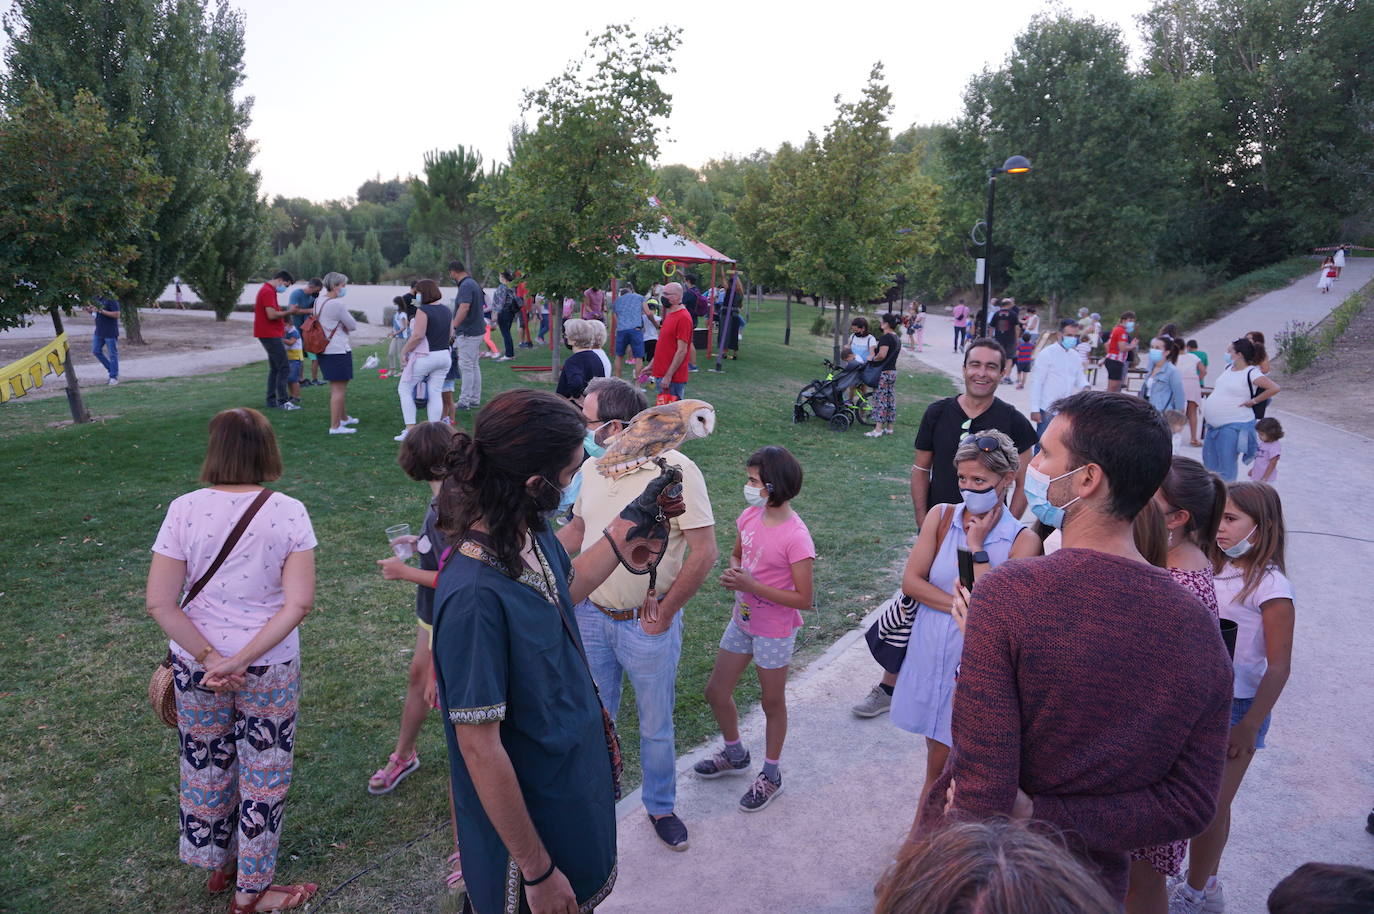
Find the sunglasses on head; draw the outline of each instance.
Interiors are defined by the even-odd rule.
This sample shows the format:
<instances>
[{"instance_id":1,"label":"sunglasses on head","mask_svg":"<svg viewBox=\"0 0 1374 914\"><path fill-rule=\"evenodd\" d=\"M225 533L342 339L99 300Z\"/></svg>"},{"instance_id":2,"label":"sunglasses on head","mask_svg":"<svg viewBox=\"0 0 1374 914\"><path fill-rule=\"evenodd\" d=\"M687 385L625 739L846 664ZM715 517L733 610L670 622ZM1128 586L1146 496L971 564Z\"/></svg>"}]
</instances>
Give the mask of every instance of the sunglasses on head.
<instances>
[{"instance_id":1,"label":"sunglasses on head","mask_svg":"<svg viewBox=\"0 0 1374 914\"><path fill-rule=\"evenodd\" d=\"M973 442L979 451L986 453L996 452L1001 450L1001 444L995 437L989 436L970 436L965 438L963 443Z\"/></svg>"}]
</instances>

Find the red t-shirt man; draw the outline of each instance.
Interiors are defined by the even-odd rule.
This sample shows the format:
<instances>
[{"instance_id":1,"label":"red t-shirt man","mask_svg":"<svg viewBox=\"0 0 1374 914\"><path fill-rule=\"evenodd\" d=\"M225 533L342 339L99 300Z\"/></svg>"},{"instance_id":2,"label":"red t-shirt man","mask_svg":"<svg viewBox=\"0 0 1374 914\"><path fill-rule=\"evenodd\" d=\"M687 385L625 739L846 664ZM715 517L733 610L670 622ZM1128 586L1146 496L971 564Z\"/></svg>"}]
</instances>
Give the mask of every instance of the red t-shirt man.
<instances>
[{"instance_id":1,"label":"red t-shirt man","mask_svg":"<svg viewBox=\"0 0 1374 914\"><path fill-rule=\"evenodd\" d=\"M683 385L688 381L690 359L685 354L671 377L666 377L674 356L678 351L680 342L685 342L689 348L692 344L693 318L684 305L680 305L665 315L659 333L659 338L651 368L651 377L664 379L666 384Z\"/></svg>"},{"instance_id":2,"label":"red t-shirt man","mask_svg":"<svg viewBox=\"0 0 1374 914\"><path fill-rule=\"evenodd\" d=\"M277 284L280 280L275 279L266 283L258 290L255 301L253 334L255 338L282 338L285 330L285 319L281 317L269 318L265 309L281 310L278 299L279 291Z\"/></svg>"}]
</instances>

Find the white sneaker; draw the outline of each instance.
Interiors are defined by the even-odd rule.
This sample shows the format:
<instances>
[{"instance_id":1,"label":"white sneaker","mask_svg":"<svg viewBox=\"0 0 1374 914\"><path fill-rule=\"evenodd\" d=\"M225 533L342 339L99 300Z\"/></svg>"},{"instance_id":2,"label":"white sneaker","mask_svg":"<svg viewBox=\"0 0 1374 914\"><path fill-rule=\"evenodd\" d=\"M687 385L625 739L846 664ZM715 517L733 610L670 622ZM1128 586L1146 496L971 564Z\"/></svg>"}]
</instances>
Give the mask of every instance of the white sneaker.
<instances>
[{"instance_id":1,"label":"white sneaker","mask_svg":"<svg viewBox=\"0 0 1374 914\"><path fill-rule=\"evenodd\" d=\"M299 405L288 401L280 406L280 409L287 411L292 411L302 409Z\"/></svg>"},{"instance_id":2,"label":"white sneaker","mask_svg":"<svg viewBox=\"0 0 1374 914\"><path fill-rule=\"evenodd\" d=\"M865 433L865 437L872 438L883 437L884 432L876 429Z\"/></svg>"},{"instance_id":3,"label":"white sneaker","mask_svg":"<svg viewBox=\"0 0 1374 914\"><path fill-rule=\"evenodd\" d=\"M1169 904L1169 914L1224 914L1225 908L1224 892L1219 881L1197 893L1185 881L1176 885L1170 895Z\"/></svg>"},{"instance_id":4,"label":"white sneaker","mask_svg":"<svg viewBox=\"0 0 1374 914\"><path fill-rule=\"evenodd\" d=\"M402 432L393 438L394 441L401 442L405 440L407 432L404 429Z\"/></svg>"},{"instance_id":5,"label":"white sneaker","mask_svg":"<svg viewBox=\"0 0 1374 914\"><path fill-rule=\"evenodd\" d=\"M351 416L347 416L341 421L341 425L348 426L355 425L359 423L359 419Z\"/></svg>"},{"instance_id":6,"label":"white sneaker","mask_svg":"<svg viewBox=\"0 0 1374 914\"><path fill-rule=\"evenodd\" d=\"M340 426L329 429L329 434L333 435L344 434L354 434L358 431L354 428L341 425Z\"/></svg>"},{"instance_id":7,"label":"white sneaker","mask_svg":"<svg viewBox=\"0 0 1374 914\"><path fill-rule=\"evenodd\" d=\"M112 377L108 379L107 386L116 386L119 382L118 378Z\"/></svg>"}]
</instances>

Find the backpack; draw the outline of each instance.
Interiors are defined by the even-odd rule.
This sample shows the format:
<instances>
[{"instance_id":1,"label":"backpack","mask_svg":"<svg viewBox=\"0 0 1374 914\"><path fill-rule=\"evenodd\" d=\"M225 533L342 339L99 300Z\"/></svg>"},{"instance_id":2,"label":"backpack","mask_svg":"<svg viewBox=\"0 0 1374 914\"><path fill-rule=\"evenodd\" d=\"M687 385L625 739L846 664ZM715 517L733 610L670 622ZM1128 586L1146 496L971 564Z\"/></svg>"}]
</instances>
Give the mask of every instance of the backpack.
<instances>
[{"instance_id":1,"label":"backpack","mask_svg":"<svg viewBox=\"0 0 1374 914\"><path fill-rule=\"evenodd\" d=\"M334 330L326 335L317 316L313 313L307 316L300 329L303 347L305 351L317 355L323 353L341 325L341 322L335 326Z\"/></svg>"}]
</instances>

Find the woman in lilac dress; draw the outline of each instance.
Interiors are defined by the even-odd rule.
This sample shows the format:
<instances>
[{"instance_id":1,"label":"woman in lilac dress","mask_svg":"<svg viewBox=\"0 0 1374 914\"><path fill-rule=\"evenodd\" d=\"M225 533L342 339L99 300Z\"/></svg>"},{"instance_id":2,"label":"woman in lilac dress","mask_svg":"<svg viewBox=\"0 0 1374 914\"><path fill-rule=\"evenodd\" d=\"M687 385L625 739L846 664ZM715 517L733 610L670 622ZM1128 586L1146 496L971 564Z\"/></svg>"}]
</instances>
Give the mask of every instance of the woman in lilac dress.
<instances>
[{"instance_id":1,"label":"woman in lilac dress","mask_svg":"<svg viewBox=\"0 0 1374 914\"><path fill-rule=\"evenodd\" d=\"M1214 541L1226 501L1226 484L1197 461L1188 457L1175 456L1169 473L1153 500L1164 516L1168 539L1167 569L1178 583L1196 596L1215 620L1220 616L1213 578L1213 567L1205 552L1205 545ZM1166 878L1180 873L1187 849L1186 840L1133 850L1126 907L1127 914L1167 914L1168 900Z\"/></svg>"},{"instance_id":2,"label":"woman in lilac dress","mask_svg":"<svg viewBox=\"0 0 1374 914\"><path fill-rule=\"evenodd\" d=\"M965 439L956 450L954 463L963 504L934 506L925 519L903 575L903 592L919 602L907 651L894 688L890 712L894 725L927 738L926 776L918 809L923 805L926 791L943 769L952 743L951 719L956 670L962 653L963 634L951 615L954 588L958 578L958 549L973 552L975 582L978 577L1009 559L1041 555L1041 540L1023 526L1004 505L1009 489L1014 483L1020 459L1011 438L997 430L984 430Z\"/></svg>"}]
</instances>

